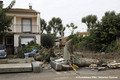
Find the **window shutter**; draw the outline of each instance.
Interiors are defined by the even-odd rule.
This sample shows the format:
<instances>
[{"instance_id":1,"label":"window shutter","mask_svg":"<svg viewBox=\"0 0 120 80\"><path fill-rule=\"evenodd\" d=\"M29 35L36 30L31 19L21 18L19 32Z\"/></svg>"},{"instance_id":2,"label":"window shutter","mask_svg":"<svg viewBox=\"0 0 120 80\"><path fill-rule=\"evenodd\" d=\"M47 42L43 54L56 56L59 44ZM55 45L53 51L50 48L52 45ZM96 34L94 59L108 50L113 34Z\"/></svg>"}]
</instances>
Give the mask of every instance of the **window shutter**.
<instances>
[{"instance_id":1,"label":"window shutter","mask_svg":"<svg viewBox=\"0 0 120 80\"><path fill-rule=\"evenodd\" d=\"M23 19L23 32L31 32L31 23L30 19Z\"/></svg>"}]
</instances>

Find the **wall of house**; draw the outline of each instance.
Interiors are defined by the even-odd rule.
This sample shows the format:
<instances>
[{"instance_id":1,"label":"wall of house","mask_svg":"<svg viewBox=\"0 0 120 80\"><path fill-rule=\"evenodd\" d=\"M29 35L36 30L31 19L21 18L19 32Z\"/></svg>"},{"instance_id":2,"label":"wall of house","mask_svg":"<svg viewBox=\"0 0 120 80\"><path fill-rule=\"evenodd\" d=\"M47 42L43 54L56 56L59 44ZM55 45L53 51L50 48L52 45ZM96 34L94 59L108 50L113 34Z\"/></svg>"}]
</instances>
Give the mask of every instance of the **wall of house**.
<instances>
[{"instance_id":1,"label":"wall of house","mask_svg":"<svg viewBox=\"0 0 120 80\"><path fill-rule=\"evenodd\" d=\"M16 32L21 32L21 30L22 28L21 29L22 25L21 27L22 21L21 23L22 18L31 18L29 17L16 17L16 25L17 23L16 28ZM35 17L33 17L32 20L32 32L35 33L37 32L37 26L38 28L37 24L37 20L36 22L37 18Z\"/></svg>"},{"instance_id":2,"label":"wall of house","mask_svg":"<svg viewBox=\"0 0 120 80\"><path fill-rule=\"evenodd\" d=\"M38 27L37 22L37 18L32 18L32 23L33 27L32 25L32 31L33 33L37 32L38 28L36 27Z\"/></svg>"},{"instance_id":3,"label":"wall of house","mask_svg":"<svg viewBox=\"0 0 120 80\"><path fill-rule=\"evenodd\" d=\"M21 25L21 17L16 17L16 32L21 32L21 28L22 30Z\"/></svg>"},{"instance_id":4,"label":"wall of house","mask_svg":"<svg viewBox=\"0 0 120 80\"><path fill-rule=\"evenodd\" d=\"M16 22L17 26L16 24L16 29L14 29L14 23L15 25L14 21L14 17L12 21L13 25L11 27L12 31L15 32L19 32L20 34L21 30L21 23L22 25L21 19L24 18L32 18L32 32L35 33L38 31L37 19L37 15L33 14L29 14L31 13L27 14L29 13L23 14L24 13L20 14L16 13L16 14L11 13L7 13L8 16L12 16L16 17Z\"/></svg>"}]
</instances>

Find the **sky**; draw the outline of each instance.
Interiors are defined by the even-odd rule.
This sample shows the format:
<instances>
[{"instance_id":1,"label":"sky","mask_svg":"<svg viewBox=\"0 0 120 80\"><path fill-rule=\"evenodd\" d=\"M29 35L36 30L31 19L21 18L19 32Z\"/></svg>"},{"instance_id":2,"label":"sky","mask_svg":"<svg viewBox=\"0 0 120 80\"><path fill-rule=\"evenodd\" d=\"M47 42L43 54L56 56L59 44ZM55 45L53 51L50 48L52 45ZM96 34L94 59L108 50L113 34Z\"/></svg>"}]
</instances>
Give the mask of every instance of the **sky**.
<instances>
[{"instance_id":1,"label":"sky","mask_svg":"<svg viewBox=\"0 0 120 80\"><path fill-rule=\"evenodd\" d=\"M83 23L81 21L82 18L88 15L97 15L98 19L99 20L100 20L106 11L113 11L113 9L116 13L120 13L120 0L16 0L16 2L13 8L24 8L29 9L29 3L31 4L33 9L40 12L41 18L45 19L47 23L48 22L54 17L60 17L62 20L64 26L66 26L66 24L70 24L72 22L79 27L74 31L77 32L83 32L87 31L87 26ZM13 0L2 0L4 4L4 7L7 7L10 3ZM66 28L65 32L65 36L67 36L71 34L71 30L70 32L69 29Z\"/></svg>"}]
</instances>

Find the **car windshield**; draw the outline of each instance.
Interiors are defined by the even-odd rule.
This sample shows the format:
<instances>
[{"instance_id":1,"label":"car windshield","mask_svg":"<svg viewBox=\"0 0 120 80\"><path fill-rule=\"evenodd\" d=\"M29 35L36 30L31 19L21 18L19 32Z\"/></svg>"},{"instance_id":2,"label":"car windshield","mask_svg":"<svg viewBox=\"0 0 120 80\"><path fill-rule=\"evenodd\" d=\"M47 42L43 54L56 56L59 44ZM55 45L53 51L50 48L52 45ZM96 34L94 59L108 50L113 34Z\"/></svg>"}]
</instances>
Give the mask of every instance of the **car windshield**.
<instances>
[{"instance_id":1,"label":"car windshield","mask_svg":"<svg viewBox=\"0 0 120 80\"><path fill-rule=\"evenodd\" d=\"M4 45L0 45L0 50L6 49L5 48L5 46Z\"/></svg>"}]
</instances>

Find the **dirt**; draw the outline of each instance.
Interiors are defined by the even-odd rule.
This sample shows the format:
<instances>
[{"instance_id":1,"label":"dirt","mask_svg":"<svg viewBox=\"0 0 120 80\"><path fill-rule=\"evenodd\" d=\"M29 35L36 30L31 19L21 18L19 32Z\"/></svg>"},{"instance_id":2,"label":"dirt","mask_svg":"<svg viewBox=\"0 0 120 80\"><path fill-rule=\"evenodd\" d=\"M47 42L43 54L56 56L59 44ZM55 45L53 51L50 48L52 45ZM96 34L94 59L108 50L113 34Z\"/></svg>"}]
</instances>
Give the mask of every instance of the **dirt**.
<instances>
[{"instance_id":1,"label":"dirt","mask_svg":"<svg viewBox=\"0 0 120 80\"><path fill-rule=\"evenodd\" d=\"M107 53L101 52L103 53L97 53L88 51L87 51L80 52L83 54L76 54L77 57L88 58L94 59L98 59L99 61L103 61L108 63L113 61L114 60L119 63L120 61L120 53L114 53L116 52L111 53Z\"/></svg>"}]
</instances>

